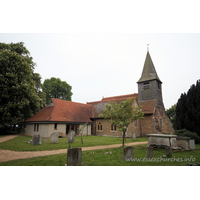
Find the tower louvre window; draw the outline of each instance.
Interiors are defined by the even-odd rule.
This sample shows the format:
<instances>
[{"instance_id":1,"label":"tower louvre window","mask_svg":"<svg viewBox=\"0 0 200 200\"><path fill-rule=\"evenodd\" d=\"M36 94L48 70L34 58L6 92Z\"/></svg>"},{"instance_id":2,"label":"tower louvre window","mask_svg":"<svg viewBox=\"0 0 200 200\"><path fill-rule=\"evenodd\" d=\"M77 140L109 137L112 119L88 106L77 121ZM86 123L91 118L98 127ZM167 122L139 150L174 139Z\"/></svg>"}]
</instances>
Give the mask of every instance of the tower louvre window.
<instances>
[{"instance_id":1,"label":"tower louvre window","mask_svg":"<svg viewBox=\"0 0 200 200\"><path fill-rule=\"evenodd\" d=\"M144 85L144 89L149 89L149 82L145 82Z\"/></svg>"}]
</instances>

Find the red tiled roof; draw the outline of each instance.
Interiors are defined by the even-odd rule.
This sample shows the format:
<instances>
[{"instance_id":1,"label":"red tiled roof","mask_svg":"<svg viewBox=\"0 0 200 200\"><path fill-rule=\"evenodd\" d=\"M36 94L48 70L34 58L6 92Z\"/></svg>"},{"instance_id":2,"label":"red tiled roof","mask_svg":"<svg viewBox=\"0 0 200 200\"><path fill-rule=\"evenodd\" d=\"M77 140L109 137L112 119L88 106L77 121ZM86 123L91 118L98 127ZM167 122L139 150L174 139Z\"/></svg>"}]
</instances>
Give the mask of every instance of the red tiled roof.
<instances>
[{"instance_id":1,"label":"red tiled roof","mask_svg":"<svg viewBox=\"0 0 200 200\"><path fill-rule=\"evenodd\" d=\"M52 98L54 105L50 106L47 106L41 110L33 116L25 121L26 122L34 122L38 121L43 122L48 121L48 122L52 121L63 122L84 122L82 123L89 122L93 122L89 119L92 118L92 105L90 105L79 103L63 100Z\"/></svg>"},{"instance_id":2,"label":"red tiled roof","mask_svg":"<svg viewBox=\"0 0 200 200\"><path fill-rule=\"evenodd\" d=\"M93 117L95 118L99 118L99 114L102 114L104 110L105 108L106 110L106 104L111 104L109 103L115 101L116 103L120 103L122 101L127 100L125 99L135 98L137 99L138 98L138 94L136 93L133 94L125 95L110 97L102 98L102 100L100 101L91 102L87 102L87 104L89 104L93 106Z\"/></svg>"},{"instance_id":3,"label":"red tiled roof","mask_svg":"<svg viewBox=\"0 0 200 200\"><path fill-rule=\"evenodd\" d=\"M136 93L133 94L125 95L110 97L102 98L101 102L102 101L114 101L121 100L122 101L128 99L134 98L138 98L138 94Z\"/></svg>"},{"instance_id":4,"label":"red tiled roof","mask_svg":"<svg viewBox=\"0 0 200 200\"><path fill-rule=\"evenodd\" d=\"M142 101L138 102L141 107L141 108L145 115L146 114L153 114L155 106L156 106L157 100L151 100L149 101Z\"/></svg>"}]
</instances>

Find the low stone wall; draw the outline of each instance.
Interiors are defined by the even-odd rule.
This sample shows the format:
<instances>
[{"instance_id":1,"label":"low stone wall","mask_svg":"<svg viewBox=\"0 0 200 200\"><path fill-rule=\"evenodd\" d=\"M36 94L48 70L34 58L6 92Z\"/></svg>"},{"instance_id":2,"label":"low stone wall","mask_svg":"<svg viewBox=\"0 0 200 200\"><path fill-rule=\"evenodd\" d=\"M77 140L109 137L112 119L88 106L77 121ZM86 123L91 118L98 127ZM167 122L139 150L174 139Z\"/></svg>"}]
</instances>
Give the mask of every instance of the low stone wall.
<instances>
[{"instance_id":1,"label":"low stone wall","mask_svg":"<svg viewBox=\"0 0 200 200\"><path fill-rule=\"evenodd\" d=\"M171 147L172 149L176 149L178 148L177 141L176 142L177 135L173 135L161 134L149 134L147 135L148 139L148 144L151 145L157 145L157 146L161 145Z\"/></svg>"}]
</instances>

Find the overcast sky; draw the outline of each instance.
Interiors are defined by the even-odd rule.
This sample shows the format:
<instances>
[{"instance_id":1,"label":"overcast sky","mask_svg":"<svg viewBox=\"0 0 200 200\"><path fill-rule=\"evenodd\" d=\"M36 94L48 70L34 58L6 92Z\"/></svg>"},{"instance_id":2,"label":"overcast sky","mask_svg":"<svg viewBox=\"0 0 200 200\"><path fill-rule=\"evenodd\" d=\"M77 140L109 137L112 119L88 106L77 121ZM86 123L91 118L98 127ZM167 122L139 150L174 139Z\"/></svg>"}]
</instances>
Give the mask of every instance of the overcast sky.
<instances>
[{"instance_id":1,"label":"overcast sky","mask_svg":"<svg viewBox=\"0 0 200 200\"><path fill-rule=\"evenodd\" d=\"M149 51L158 75L163 83L162 87L164 105L166 110L176 103L182 93L187 92L191 85L196 83L197 80L200 79L200 59L199 55L200 49L200 34L177 34L161 34L163 33L153 34L125 33L76 33L49 34L9 33L11 34L0 33L0 42L10 43L23 42L33 58L37 65L35 72L39 73L42 78L42 82L46 79L53 77L59 78L71 85L73 94L72 101L83 103L101 100L103 96L106 97L138 93L137 82L141 75L147 51L147 44L149 44Z\"/></svg>"}]
</instances>

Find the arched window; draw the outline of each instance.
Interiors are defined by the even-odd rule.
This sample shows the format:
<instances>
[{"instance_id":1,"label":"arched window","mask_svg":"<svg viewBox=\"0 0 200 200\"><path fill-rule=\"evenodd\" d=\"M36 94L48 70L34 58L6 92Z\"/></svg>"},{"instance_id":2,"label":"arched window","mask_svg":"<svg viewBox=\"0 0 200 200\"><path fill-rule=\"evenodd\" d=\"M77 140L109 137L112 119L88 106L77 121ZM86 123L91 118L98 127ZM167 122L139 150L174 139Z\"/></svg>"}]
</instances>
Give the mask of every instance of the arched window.
<instances>
[{"instance_id":1,"label":"arched window","mask_svg":"<svg viewBox=\"0 0 200 200\"><path fill-rule=\"evenodd\" d=\"M111 124L111 131L116 131L116 125Z\"/></svg>"},{"instance_id":2,"label":"arched window","mask_svg":"<svg viewBox=\"0 0 200 200\"><path fill-rule=\"evenodd\" d=\"M102 130L102 125L100 121L97 126L97 130L101 130L100 131Z\"/></svg>"}]
</instances>

